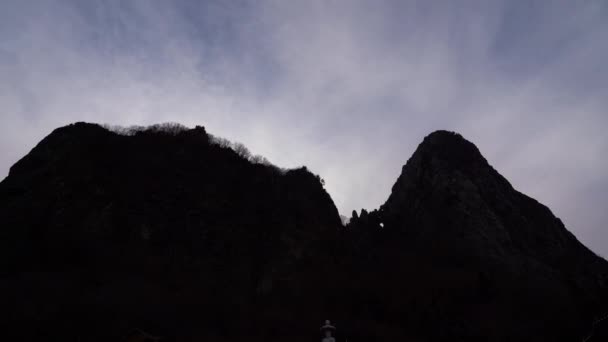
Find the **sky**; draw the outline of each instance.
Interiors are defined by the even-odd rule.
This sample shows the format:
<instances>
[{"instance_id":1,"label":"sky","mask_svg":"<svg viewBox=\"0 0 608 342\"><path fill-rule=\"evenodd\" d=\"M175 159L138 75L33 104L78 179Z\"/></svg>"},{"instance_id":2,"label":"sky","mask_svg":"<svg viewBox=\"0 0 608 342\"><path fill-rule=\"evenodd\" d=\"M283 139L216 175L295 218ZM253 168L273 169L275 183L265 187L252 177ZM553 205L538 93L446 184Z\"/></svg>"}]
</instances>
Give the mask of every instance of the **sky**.
<instances>
[{"instance_id":1,"label":"sky","mask_svg":"<svg viewBox=\"0 0 608 342\"><path fill-rule=\"evenodd\" d=\"M608 2L603 0L398 1L282 0L189 1L133 0L100 1L0 0L0 180L8 174L9 168L55 128L78 121L127 126L171 122L205 126L210 133L244 143L255 154L261 154L280 167L306 166L321 176L340 213L349 217L352 209L377 209L388 197L402 167L425 136L437 129L457 131L476 145L492 165L520 191L547 205L583 243L599 254L608 258L608 50Z\"/></svg>"}]
</instances>

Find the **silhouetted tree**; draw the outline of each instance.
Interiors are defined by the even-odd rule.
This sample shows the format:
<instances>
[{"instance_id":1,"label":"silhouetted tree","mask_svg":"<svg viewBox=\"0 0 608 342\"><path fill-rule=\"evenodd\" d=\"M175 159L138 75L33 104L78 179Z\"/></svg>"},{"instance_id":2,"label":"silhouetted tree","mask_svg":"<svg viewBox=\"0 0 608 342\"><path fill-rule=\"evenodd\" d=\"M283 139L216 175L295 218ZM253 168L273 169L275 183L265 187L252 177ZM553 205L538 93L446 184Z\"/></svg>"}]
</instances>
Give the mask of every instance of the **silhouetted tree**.
<instances>
[{"instance_id":1,"label":"silhouetted tree","mask_svg":"<svg viewBox=\"0 0 608 342\"><path fill-rule=\"evenodd\" d=\"M243 144L238 142L233 142L231 148L240 156L246 159L251 162L253 162L252 159L253 159L251 153L247 147Z\"/></svg>"}]
</instances>

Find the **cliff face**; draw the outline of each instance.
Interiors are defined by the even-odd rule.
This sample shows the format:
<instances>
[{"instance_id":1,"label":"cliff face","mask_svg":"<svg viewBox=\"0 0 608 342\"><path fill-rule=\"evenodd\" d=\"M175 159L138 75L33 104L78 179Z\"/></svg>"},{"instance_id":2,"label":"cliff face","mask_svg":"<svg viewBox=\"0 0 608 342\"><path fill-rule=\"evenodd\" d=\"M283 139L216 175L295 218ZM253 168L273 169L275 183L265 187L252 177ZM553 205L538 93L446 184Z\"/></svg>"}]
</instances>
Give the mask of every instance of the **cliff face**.
<instances>
[{"instance_id":1,"label":"cliff face","mask_svg":"<svg viewBox=\"0 0 608 342\"><path fill-rule=\"evenodd\" d=\"M388 200L380 209L389 226L408 235L427 249L429 243L435 244L442 241L446 243L437 253L446 252L463 255L490 263L511 263L518 259L526 263L538 264L566 275L576 276L581 286L606 285L606 262L587 249L566 229L561 221L545 206L512 188L509 182L491 167L474 145L455 133L439 131L427 136L404 168L401 175L395 184ZM515 269L515 273L521 273L521 268L511 264ZM463 253L457 248L466 248L470 253Z\"/></svg>"},{"instance_id":2,"label":"cliff face","mask_svg":"<svg viewBox=\"0 0 608 342\"><path fill-rule=\"evenodd\" d=\"M402 230L410 233L423 240L442 238L450 239L459 238L476 252L482 252L484 257L502 258L516 252L534 257L551 264L558 264L565 261L561 257L570 257L567 253L580 248L582 254L591 255L550 211L547 207L517 191L489 165L474 145L455 133L439 131L426 137L415 153L403 168L401 175L393 187L390 197L382 208L388 221Z\"/></svg>"},{"instance_id":3,"label":"cliff face","mask_svg":"<svg viewBox=\"0 0 608 342\"><path fill-rule=\"evenodd\" d=\"M415 313L414 321L423 317L421 324L446 336L495 340L577 340L594 315L607 310L608 264L580 243L546 207L514 189L509 182L492 168L474 145L455 133L439 131L427 136L406 164L387 201L379 210L364 214L350 222L354 235L366 243L366 249L381 251L369 267L380 273L377 278L388 277L395 272L403 272L392 281L404 292L390 296ZM370 244L370 230L375 238ZM402 259L397 264L391 260Z\"/></svg>"},{"instance_id":4,"label":"cliff face","mask_svg":"<svg viewBox=\"0 0 608 342\"><path fill-rule=\"evenodd\" d=\"M608 265L584 247L545 206L518 192L488 164L473 144L454 133L438 131L427 137L404 167L386 203L380 209L354 216L346 229L319 178L304 168L286 171L263 163L253 163L243 155L221 145L203 129L141 130L125 137L97 125L80 123L55 130L12 168L8 177L0 184L0 298L7 309L4 318L25 341L61 336L66 340L118 340L135 328L173 340L274 340L309 341L317 338L316 326L327 317L337 321L343 337L353 341L426 340L575 340L586 334L595 315L608 310Z\"/></svg>"},{"instance_id":5,"label":"cliff face","mask_svg":"<svg viewBox=\"0 0 608 342\"><path fill-rule=\"evenodd\" d=\"M116 338L134 328L153 330L156 334L182 336L270 334L268 327L286 321L285 310L322 310L322 298L298 298L298 291L316 293L324 271L317 266L328 263L330 244L341 224L337 210L316 176L304 169L283 171L271 166L252 163L230 149L213 144L203 128L173 132L142 131L130 136L118 135L96 125L80 123L55 130L12 168L9 175L0 185L0 207L2 282L11 309L6 320L22 324L31 337L92 335L96 338Z\"/></svg>"}]
</instances>

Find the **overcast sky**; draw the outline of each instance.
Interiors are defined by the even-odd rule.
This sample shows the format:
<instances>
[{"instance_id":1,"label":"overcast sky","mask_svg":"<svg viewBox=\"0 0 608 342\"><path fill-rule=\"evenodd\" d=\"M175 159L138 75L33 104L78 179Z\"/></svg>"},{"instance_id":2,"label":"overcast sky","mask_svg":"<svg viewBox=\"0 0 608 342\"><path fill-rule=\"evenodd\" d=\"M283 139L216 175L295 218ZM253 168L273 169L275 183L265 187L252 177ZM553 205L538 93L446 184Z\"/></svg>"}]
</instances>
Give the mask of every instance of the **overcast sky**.
<instances>
[{"instance_id":1,"label":"overcast sky","mask_svg":"<svg viewBox=\"0 0 608 342\"><path fill-rule=\"evenodd\" d=\"M269 1L152 1L48 1L0 0L0 179L7 175L10 167L56 127L79 121L125 125L179 122L189 126L203 125L213 134L245 143L252 151L283 167L306 165L325 179L326 187L342 214L349 216L352 209L375 209L386 200L402 167L426 134L438 129L455 130L476 144L491 164L519 190L549 206L586 245L606 258L608 249L608 1L511 0L497 1L336 1L285 0Z\"/></svg>"}]
</instances>

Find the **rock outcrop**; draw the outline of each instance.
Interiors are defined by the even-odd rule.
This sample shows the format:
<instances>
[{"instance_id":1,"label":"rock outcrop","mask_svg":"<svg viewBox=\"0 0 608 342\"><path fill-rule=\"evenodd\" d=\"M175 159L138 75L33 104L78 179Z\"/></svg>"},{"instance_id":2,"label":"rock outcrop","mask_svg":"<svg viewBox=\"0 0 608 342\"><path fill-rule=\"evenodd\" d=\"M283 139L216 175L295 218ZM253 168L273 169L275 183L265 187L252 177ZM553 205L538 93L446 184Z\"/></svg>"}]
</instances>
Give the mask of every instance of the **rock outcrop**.
<instances>
[{"instance_id":1,"label":"rock outcrop","mask_svg":"<svg viewBox=\"0 0 608 342\"><path fill-rule=\"evenodd\" d=\"M170 341L210 340L221 341L310 341L318 338L317 326L328 317L337 323L339 338L355 341L488 341L577 340L587 335L595 317L608 310L608 264L583 246L545 206L517 191L487 163L474 145L455 133L440 131L428 135L405 166L386 203L376 210L355 213L346 226L318 177L304 168L284 171L267 163L263 158L250 157L242 144L229 148L225 140L214 138L202 128L160 127L116 133L97 125L80 123L55 130L12 168L0 187L0 300L10 332L19 340L120 340L135 330Z\"/></svg>"},{"instance_id":2,"label":"rock outcrop","mask_svg":"<svg viewBox=\"0 0 608 342\"><path fill-rule=\"evenodd\" d=\"M220 339L244 339L249 336L282 336L287 328L299 332L295 324L317 325L316 320L296 319L300 310L304 316L322 316L323 298L317 288L325 283L322 264L329 264L331 247L341 223L337 209L316 176L305 169L281 170L273 166L251 163L231 149L214 143L203 128L182 131L142 130L129 135L116 134L98 125L79 123L55 130L12 168L9 175L0 185L0 221L3 300L7 318L29 340L45 340L52 336L75 340L80 336L102 340L116 340L136 328L161 336L169 336L180 340L193 336ZM313 298L299 293L314 293Z\"/></svg>"},{"instance_id":3,"label":"rock outcrop","mask_svg":"<svg viewBox=\"0 0 608 342\"><path fill-rule=\"evenodd\" d=\"M454 132L438 131L427 136L404 167L386 203L377 210L351 221L352 229L366 245L363 251L378 251L374 262L367 266L378 273L377 279L390 279L391 287L397 287L401 292L378 291L390 294L381 301L400 301L400 308L408 307L401 315L414 314L412 330L422 325L437 333L437 337L488 340L578 340L595 315L607 311L608 264L582 245L544 205L517 191L482 156L476 146ZM372 231L376 239L369 239Z\"/></svg>"}]
</instances>

